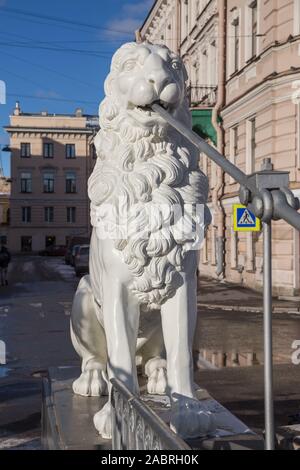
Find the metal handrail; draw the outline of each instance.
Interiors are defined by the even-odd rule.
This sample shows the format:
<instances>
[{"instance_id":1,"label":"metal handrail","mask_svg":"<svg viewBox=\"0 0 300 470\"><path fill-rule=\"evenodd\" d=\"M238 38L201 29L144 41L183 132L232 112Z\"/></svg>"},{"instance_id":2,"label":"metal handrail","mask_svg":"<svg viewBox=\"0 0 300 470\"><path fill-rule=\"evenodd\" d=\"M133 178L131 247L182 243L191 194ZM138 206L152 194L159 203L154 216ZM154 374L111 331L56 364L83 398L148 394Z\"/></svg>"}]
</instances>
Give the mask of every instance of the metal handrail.
<instances>
[{"instance_id":1,"label":"metal handrail","mask_svg":"<svg viewBox=\"0 0 300 470\"><path fill-rule=\"evenodd\" d=\"M154 103L151 108L168 123L206 155L241 185L239 197L242 204L250 207L253 212L263 223L263 291L264 313L264 369L265 423L265 450L275 450L274 392L273 387L273 352L272 329L272 229L271 221L282 219L295 228L300 231L299 200L294 197L292 192L288 189L289 183L288 172L275 172L270 160L265 162L265 168L261 171L248 176L228 160L219 152L198 135L176 119L158 104Z\"/></svg>"},{"instance_id":2,"label":"metal handrail","mask_svg":"<svg viewBox=\"0 0 300 470\"><path fill-rule=\"evenodd\" d=\"M114 419L112 420L113 424L113 431L112 446L114 450L152 450L154 441L156 450L192 450L189 446L167 426L165 422L150 409L138 396L133 394L119 379L111 379L112 389L112 404ZM149 433L151 433L150 441L153 443L147 449L147 441L149 437ZM137 449L136 440L139 440L143 449ZM120 399L122 402L121 409L119 409ZM137 426L137 422L142 423L142 426ZM135 435L140 432L143 435ZM124 407L127 408L125 412Z\"/></svg>"},{"instance_id":3,"label":"metal handrail","mask_svg":"<svg viewBox=\"0 0 300 470\"><path fill-rule=\"evenodd\" d=\"M181 134L197 147L200 151L204 153L227 173L244 188L245 188L252 194L248 196L248 201L240 201L247 204L255 203L251 207L256 216L260 217L264 221L264 214L258 214L258 209L261 210L261 206L264 202L264 198L262 192L247 175L227 159L224 156L197 134L182 123L178 121L167 111L156 103L152 105L152 109L158 114ZM273 209L271 219L276 220L280 218L284 220L298 230L300 230L300 214L296 211L297 206L294 208L288 203L285 197L280 197L280 202L275 203ZM278 197L278 191L276 195Z\"/></svg>"}]
</instances>

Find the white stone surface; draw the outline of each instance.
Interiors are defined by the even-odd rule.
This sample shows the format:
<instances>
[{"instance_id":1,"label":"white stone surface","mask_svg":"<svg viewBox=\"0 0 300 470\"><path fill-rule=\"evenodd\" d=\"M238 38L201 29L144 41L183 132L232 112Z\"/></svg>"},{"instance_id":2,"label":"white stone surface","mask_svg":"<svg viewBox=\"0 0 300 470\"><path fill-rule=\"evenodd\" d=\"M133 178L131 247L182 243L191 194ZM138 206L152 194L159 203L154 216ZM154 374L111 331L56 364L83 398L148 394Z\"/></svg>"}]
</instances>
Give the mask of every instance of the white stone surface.
<instances>
[{"instance_id":1,"label":"white stone surface","mask_svg":"<svg viewBox=\"0 0 300 470\"><path fill-rule=\"evenodd\" d=\"M82 278L74 299L71 318L72 343L82 359L82 376L74 382L74 392L84 395L96 395L105 392L104 381L110 390L110 378L117 377L134 393L139 393L136 366L136 355L145 368L148 379L148 392L160 394L169 393L174 411L170 426L184 437L201 435L209 430L211 419L196 400L193 382L193 364L191 352L196 319L196 283L197 251L201 245L210 216L205 204L208 190L207 178L198 168L197 150L173 130L150 108L151 103L158 101L179 120L191 127L191 118L188 106L185 83L187 75L181 59L164 46L130 43L121 47L113 57L110 73L105 82L105 98L99 109L101 129L95 140L98 160L89 181L89 192L93 230L90 254L90 275ZM111 411L109 403L95 415L94 424L101 435L108 438L111 434Z\"/></svg>"}]
</instances>

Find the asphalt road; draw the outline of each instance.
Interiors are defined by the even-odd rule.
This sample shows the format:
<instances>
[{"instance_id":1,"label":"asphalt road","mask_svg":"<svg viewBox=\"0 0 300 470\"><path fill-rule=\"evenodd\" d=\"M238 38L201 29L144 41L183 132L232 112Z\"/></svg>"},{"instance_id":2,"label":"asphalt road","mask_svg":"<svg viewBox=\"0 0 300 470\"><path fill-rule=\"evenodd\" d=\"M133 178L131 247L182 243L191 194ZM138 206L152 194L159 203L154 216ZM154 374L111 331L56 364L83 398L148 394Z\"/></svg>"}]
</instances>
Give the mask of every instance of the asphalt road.
<instances>
[{"instance_id":1,"label":"asphalt road","mask_svg":"<svg viewBox=\"0 0 300 470\"><path fill-rule=\"evenodd\" d=\"M0 288L0 338L7 343L7 366L0 366L0 449L40 449L41 377L50 366L78 364L78 358L72 347L69 335L69 322L71 303L78 280L70 267L64 265L63 260L37 257L15 257L10 267L8 287ZM229 312L222 310L212 310L199 306L199 318L194 348L211 370L203 369L196 373L196 381L249 426L261 432L263 427L262 315L258 313L244 312ZM296 339L300 340L300 315L282 313L274 315L276 425L287 425L291 420L290 416L300 412L300 367L291 364L292 342Z\"/></svg>"},{"instance_id":2,"label":"asphalt road","mask_svg":"<svg viewBox=\"0 0 300 470\"><path fill-rule=\"evenodd\" d=\"M0 339L5 341L7 349L7 366L0 366L0 411L0 449L40 449L41 377L50 366L78 364L78 359L71 344L69 332L69 324L71 304L78 280L75 276L72 268L64 265L63 260L38 257L16 257L10 265L9 274L9 287L0 288Z\"/></svg>"}]
</instances>

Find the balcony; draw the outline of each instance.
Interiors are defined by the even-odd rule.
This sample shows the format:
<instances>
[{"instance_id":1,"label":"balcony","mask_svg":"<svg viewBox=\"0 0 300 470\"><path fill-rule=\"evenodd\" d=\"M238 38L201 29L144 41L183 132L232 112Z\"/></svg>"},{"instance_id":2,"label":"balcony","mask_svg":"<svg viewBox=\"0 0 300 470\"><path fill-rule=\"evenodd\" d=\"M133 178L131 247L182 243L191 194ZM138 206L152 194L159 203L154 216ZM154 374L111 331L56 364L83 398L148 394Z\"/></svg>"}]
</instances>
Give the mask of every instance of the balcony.
<instances>
[{"instance_id":1,"label":"balcony","mask_svg":"<svg viewBox=\"0 0 300 470\"><path fill-rule=\"evenodd\" d=\"M202 86L189 86L187 90L190 106L191 108L203 106L204 107L214 107L216 103L217 97L217 86L208 86L204 85Z\"/></svg>"}]
</instances>

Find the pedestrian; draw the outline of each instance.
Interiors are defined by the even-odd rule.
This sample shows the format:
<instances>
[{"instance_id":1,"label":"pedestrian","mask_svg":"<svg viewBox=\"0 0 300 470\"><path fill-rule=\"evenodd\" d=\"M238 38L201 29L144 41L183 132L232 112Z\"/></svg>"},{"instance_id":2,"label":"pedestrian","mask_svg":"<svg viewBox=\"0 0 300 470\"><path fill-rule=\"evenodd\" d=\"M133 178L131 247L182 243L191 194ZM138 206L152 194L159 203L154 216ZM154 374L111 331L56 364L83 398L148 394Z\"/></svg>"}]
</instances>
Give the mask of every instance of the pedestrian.
<instances>
[{"instance_id":1,"label":"pedestrian","mask_svg":"<svg viewBox=\"0 0 300 470\"><path fill-rule=\"evenodd\" d=\"M8 281L7 276L8 266L11 260L11 256L10 253L7 248L3 245L0 250L0 274L1 286L8 285Z\"/></svg>"}]
</instances>

